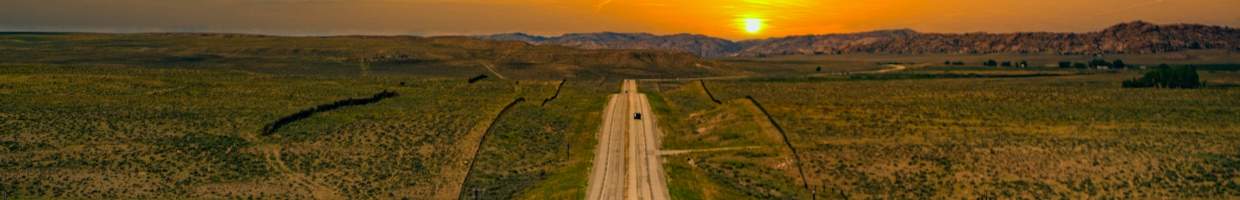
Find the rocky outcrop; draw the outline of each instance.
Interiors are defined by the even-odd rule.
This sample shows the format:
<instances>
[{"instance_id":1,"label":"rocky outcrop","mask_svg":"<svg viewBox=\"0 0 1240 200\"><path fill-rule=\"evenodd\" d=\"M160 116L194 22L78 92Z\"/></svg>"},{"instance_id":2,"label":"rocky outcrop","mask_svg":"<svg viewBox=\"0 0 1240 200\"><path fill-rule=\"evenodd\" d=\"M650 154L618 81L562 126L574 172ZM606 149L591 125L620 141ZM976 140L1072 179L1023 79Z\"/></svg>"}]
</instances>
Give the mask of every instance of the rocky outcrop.
<instances>
[{"instance_id":1,"label":"rocky outcrop","mask_svg":"<svg viewBox=\"0 0 1240 200\"><path fill-rule=\"evenodd\" d=\"M1140 21L1115 25L1100 31L1083 33L1060 33L1038 32L1010 33L922 33L906 29L877 31L857 33L795 36L735 42L706 36L685 34L660 36L643 33L602 33L568 34L556 37L545 37L522 34L505 34L486 36L482 38L496 40L522 41L534 44L548 44L590 49L655 49L687 52L706 57L870 53L912 54L943 53L969 54L1002 53L1090 54L1095 53L1149 53L1170 52L1195 49L1211 49L1240 50L1240 30L1229 27L1187 24L1158 25Z\"/></svg>"}]
</instances>

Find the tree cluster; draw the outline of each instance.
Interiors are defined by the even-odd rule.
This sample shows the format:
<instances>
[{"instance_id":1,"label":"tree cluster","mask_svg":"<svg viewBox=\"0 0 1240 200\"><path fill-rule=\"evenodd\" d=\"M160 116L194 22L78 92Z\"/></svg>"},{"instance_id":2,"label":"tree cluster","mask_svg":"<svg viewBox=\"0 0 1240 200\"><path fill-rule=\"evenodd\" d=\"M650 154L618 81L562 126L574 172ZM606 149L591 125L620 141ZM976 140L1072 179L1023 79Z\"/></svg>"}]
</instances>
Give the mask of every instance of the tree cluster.
<instances>
[{"instance_id":1,"label":"tree cluster","mask_svg":"<svg viewBox=\"0 0 1240 200\"><path fill-rule=\"evenodd\" d=\"M1125 88L1146 88L1150 87L1167 88L1198 88L1205 85L1200 81L1196 66L1185 66L1173 67L1163 64L1152 71L1148 72L1141 78L1124 81L1122 85Z\"/></svg>"},{"instance_id":2,"label":"tree cluster","mask_svg":"<svg viewBox=\"0 0 1240 200\"><path fill-rule=\"evenodd\" d=\"M1112 62L1102 59L1094 59L1086 63L1066 61L1060 61L1057 65L1061 68L1097 68L1104 67L1112 69L1123 69L1129 66L1122 60L1118 59Z\"/></svg>"},{"instance_id":3,"label":"tree cluster","mask_svg":"<svg viewBox=\"0 0 1240 200\"><path fill-rule=\"evenodd\" d=\"M1028 67L1028 62L1024 60L1018 61L1020 62L1014 61L1004 61L1000 62L992 59L984 62L983 63L984 66L997 67L997 66L1008 67Z\"/></svg>"}]
</instances>

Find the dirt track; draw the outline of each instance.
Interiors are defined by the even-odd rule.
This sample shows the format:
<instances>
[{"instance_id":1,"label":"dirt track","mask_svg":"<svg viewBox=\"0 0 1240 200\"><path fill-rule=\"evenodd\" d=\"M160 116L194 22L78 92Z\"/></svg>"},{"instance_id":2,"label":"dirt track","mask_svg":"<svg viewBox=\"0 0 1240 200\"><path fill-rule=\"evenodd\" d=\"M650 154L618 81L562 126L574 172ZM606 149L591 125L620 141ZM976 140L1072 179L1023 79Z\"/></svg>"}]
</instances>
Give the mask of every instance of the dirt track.
<instances>
[{"instance_id":1,"label":"dirt track","mask_svg":"<svg viewBox=\"0 0 1240 200\"><path fill-rule=\"evenodd\" d=\"M656 122L645 95L637 93L637 83L633 80L625 80L621 94L612 95L604 114L604 122L599 135L599 142L589 182L587 199L645 199L664 200L669 199L665 176L659 155L660 133L657 129ZM642 113L642 120L634 119L634 113Z\"/></svg>"}]
</instances>

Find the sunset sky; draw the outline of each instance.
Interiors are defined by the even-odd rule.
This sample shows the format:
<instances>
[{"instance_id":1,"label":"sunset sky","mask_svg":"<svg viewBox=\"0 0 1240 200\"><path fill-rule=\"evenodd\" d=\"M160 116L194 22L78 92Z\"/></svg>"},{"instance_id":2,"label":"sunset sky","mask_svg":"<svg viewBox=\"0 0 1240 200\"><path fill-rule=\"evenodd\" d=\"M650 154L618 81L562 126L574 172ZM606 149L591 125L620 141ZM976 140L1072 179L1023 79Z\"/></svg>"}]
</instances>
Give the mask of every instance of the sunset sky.
<instances>
[{"instance_id":1,"label":"sunset sky","mask_svg":"<svg viewBox=\"0 0 1240 200\"><path fill-rule=\"evenodd\" d=\"M293 35L330 35L353 34L390 35L466 35L517 32L548 35L576 32L648 32L660 34L681 33L697 33L733 39L746 39L809 34L853 32L881 29L908 28L925 32L1004 32L1027 31L1077 32L1098 30L1120 22L1144 20L1156 23L1197 23L1240 27L1240 0L866 0L524 0L40 0L2 0L0 4L0 31L169 32L225 32Z\"/></svg>"}]
</instances>

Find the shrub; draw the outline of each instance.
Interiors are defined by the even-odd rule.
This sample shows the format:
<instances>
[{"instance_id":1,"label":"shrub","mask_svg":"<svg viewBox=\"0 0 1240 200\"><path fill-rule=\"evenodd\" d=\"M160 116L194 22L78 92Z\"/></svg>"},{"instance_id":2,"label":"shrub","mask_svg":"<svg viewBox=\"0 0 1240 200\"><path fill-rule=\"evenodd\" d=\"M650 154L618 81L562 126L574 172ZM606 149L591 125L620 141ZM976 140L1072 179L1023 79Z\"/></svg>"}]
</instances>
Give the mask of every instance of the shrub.
<instances>
[{"instance_id":1,"label":"shrub","mask_svg":"<svg viewBox=\"0 0 1240 200\"><path fill-rule=\"evenodd\" d=\"M1111 65L1111 63L1105 60L1101 59L1094 59L1089 62L1089 67L1098 67L1103 66L1110 67Z\"/></svg>"},{"instance_id":2,"label":"shrub","mask_svg":"<svg viewBox=\"0 0 1240 200\"><path fill-rule=\"evenodd\" d=\"M1111 67L1114 68L1119 69L1126 68L1126 64L1121 60L1118 59L1111 63Z\"/></svg>"},{"instance_id":3,"label":"shrub","mask_svg":"<svg viewBox=\"0 0 1240 200\"><path fill-rule=\"evenodd\" d=\"M1123 81L1123 88L1142 88L1149 87L1172 88L1198 88L1202 86L1195 66L1170 67L1164 64L1149 72L1147 72L1142 78Z\"/></svg>"},{"instance_id":4,"label":"shrub","mask_svg":"<svg viewBox=\"0 0 1240 200\"><path fill-rule=\"evenodd\" d=\"M998 62L992 59L993 60L989 60L985 62L984 63L985 66L997 66L998 64Z\"/></svg>"},{"instance_id":5,"label":"shrub","mask_svg":"<svg viewBox=\"0 0 1240 200\"><path fill-rule=\"evenodd\" d=\"M1060 61L1058 64L1059 67L1062 68L1071 68L1072 66L1072 62L1068 61Z\"/></svg>"}]
</instances>

